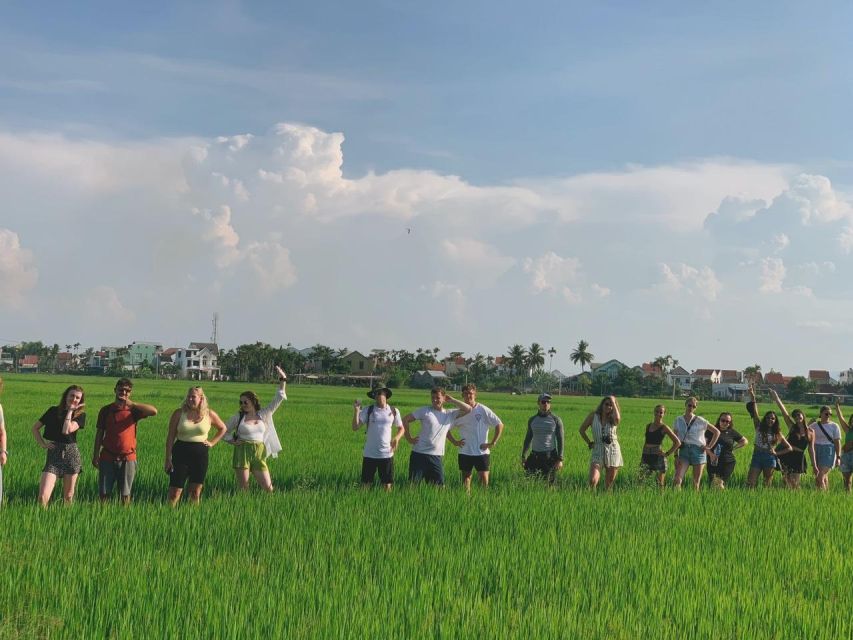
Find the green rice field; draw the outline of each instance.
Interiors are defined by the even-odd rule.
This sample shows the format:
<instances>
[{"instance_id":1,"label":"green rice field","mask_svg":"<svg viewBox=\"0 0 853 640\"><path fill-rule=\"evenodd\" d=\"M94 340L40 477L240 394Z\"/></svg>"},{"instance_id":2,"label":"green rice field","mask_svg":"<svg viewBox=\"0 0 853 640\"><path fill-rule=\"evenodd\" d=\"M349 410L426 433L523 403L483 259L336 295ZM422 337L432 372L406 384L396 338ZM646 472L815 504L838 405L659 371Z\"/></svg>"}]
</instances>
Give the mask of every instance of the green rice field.
<instances>
[{"instance_id":1,"label":"green rice field","mask_svg":"<svg viewBox=\"0 0 853 640\"><path fill-rule=\"evenodd\" d=\"M401 442L392 494L357 487L364 433L350 430L353 399L366 400L365 389L292 385L275 421L285 450L270 464L277 493L235 492L228 445L215 447L201 505L165 506L167 479L162 467L167 421L188 388L185 382L137 380L132 399L157 405L161 415L139 423L139 469L131 508L97 504L96 471L90 464L81 477L73 507L56 502L45 512L34 504L44 456L29 433L33 423L72 381L85 387L89 424L78 437L85 464L91 459L97 409L112 400L113 378L7 376L1 400L6 414L10 456L3 473L7 501L1 512L0 542L6 569L0 573L0 638L542 638L851 638L853 623L847 609L853 566L846 557L845 533L853 523L851 497L842 492L840 474L832 472L830 493L817 493L810 475L799 492L785 490L779 477L772 489L742 490L752 446L738 452L738 468L726 492L659 489L636 480L644 425L651 420L655 400L621 399L623 421L619 431L625 465L612 492L586 490L588 452L576 429L599 398L554 398L554 410L567 424L566 465L554 489L526 479L518 462L527 419L536 409L535 396L480 394L479 400L496 411L508 427L492 455L492 487L484 492L475 481L470 497L461 489L453 446L446 457L447 489L406 486L409 444ZM252 387L266 403L275 385L211 383L204 386L212 407L225 419L237 410L238 393ZM752 429L742 404L700 402L699 413L712 421L723 408L734 412L736 428L753 441ZM398 390L390 402L404 413L429 402L428 391ZM669 425L682 403L666 400Z\"/></svg>"}]
</instances>

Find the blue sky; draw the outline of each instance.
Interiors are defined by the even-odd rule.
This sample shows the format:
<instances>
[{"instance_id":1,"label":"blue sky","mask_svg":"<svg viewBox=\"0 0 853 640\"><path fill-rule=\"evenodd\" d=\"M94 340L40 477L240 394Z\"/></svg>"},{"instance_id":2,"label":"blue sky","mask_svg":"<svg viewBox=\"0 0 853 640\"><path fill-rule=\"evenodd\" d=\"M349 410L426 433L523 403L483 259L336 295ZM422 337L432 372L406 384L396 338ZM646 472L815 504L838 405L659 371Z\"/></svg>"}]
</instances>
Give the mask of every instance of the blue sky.
<instances>
[{"instance_id":1,"label":"blue sky","mask_svg":"<svg viewBox=\"0 0 853 640\"><path fill-rule=\"evenodd\" d=\"M853 242L849 108L853 91L849 29L853 8L845 3L520 3L315 2L311 3L204 3L124 7L113 3L4 5L0 10L0 157L8 203L0 224L5 319L4 337L65 342L184 341L206 336L209 315L219 310L226 345L258 339L304 345L320 342L355 348L426 345L498 355L514 342L554 344L560 369L571 370L563 355L582 337L599 357L620 357L632 364L671 352L689 368L761 365L789 371L852 366L836 345L849 334L850 252ZM44 313L61 296L71 260L87 305L113 310L64 324ZM400 315L369 308L354 318L325 312L329 305L363 309L362 297L373 289L353 263L392 272L386 294ZM122 244L130 227L146 249L106 250L98 260L56 249L43 234L46 224L78 243ZM262 300L263 316L288 316L288 331L270 320L228 321L233 302L244 294ZM203 286L202 301L170 313L151 313L153 301L175 294L177 286ZM104 260L129 260L122 278L103 270ZM762 328L761 345L744 336ZM258 286L249 294L240 285L248 278Z\"/></svg>"}]
</instances>

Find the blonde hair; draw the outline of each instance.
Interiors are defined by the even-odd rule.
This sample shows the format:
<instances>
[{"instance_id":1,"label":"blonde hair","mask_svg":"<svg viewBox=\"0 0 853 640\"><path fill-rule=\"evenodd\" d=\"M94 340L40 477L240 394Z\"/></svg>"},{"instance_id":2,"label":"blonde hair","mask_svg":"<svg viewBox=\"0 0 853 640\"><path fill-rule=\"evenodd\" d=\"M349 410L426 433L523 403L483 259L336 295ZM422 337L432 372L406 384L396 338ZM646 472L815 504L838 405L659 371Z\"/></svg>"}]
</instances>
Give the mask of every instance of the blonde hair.
<instances>
[{"instance_id":1,"label":"blonde hair","mask_svg":"<svg viewBox=\"0 0 853 640\"><path fill-rule=\"evenodd\" d=\"M210 411L206 397L202 387L195 386L197 387L190 387L181 406L182 412L187 413L194 409L189 404L189 396L193 391L197 391L201 398L201 400L198 408L199 418L203 419L208 416Z\"/></svg>"}]
</instances>

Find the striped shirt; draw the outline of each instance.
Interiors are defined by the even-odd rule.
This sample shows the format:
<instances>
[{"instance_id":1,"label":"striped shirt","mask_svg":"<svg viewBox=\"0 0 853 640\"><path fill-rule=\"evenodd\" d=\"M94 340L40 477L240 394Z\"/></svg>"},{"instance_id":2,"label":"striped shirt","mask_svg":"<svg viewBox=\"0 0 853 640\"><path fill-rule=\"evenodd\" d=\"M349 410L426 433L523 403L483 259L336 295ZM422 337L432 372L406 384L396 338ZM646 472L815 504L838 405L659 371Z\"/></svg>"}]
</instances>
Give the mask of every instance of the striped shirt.
<instances>
[{"instance_id":1,"label":"striped shirt","mask_svg":"<svg viewBox=\"0 0 853 640\"><path fill-rule=\"evenodd\" d=\"M532 447L532 451L538 453L548 453L556 450L557 455L561 458L563 457L564 435L563 421L557 416L549 412L544 415L537 413L528 420L528 427L523 446L522 456L526 455L527 449Z\"/></svg>"}]
</instances>

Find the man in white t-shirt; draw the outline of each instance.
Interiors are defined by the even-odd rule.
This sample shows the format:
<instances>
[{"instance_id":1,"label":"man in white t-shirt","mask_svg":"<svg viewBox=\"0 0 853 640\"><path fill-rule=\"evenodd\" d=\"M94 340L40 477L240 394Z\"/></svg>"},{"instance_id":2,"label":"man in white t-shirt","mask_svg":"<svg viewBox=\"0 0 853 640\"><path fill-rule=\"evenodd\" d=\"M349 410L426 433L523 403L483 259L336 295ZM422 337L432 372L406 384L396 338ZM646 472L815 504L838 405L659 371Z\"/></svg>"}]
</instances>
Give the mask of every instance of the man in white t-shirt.
<instances>
[{"instance_id":1,"label":"man in white t-shirt","mask_svg":"<svg viewBox=\"0 0 853 640\"><path fill-rule=\"evenodd\" d=\"M464 401L472 407L471 412L457 417L452 426L458 427L460 436L458 461L463 484L466 491L470 491L473 468L477 470L479 480L482 486L487 487L489 483L490 451L497 443L501 437L504 425L495 413L490 409L476 400L477 389L473 382L462 386L462 396ZM494 428L494 438L489 440L489 428Z\"/></svg>"},{"instance_id":2,"label":"man in white t-shirt","mask_svg":"<svg viewBox=\"0 0 853 640\"><path fill-rule=\"evenodd\" d=\"M352 420L352 428L355 432L362 425L366 425L366 438L363 454L361 479L362 485L371 486L375 475L378 472L381 483L386 491L390 491L393 484L393 457L404 431L399 411L387 402L393 393L389 387L376 387L367 393L368 397L374 400L374 404L363 408L359 399L354 402L354 414ZM396 426L396 434L392 436L392 430Z\"/></svg>"},{"instance_id":3,"label":"man in white t-shirt","mask_svg":"<svg viewBox=\"0 0 853 640\"><path fill-rule=\"evenodd\" d=\"M443 456L445 449L445 442L448 438L455 444L456 440L448 434L454 420L470 412L472 408L464 402L455 399L448 395L443 387L434 387L431 392L431 405L422 407L407 415L402 419L406 439L414 446L410 457L409 480L413 482L424 480L429 483L444 486ZM420 421L421 428L417 436L411 436L410 426L413 421ZM448 411L443 408L445 401L459 408Z\"/></svg>"}]
</instances>

